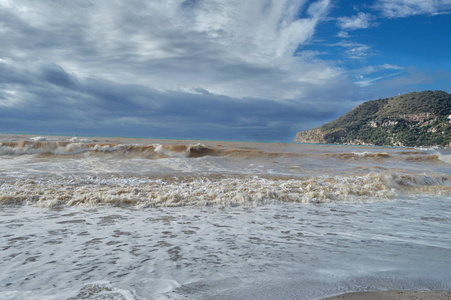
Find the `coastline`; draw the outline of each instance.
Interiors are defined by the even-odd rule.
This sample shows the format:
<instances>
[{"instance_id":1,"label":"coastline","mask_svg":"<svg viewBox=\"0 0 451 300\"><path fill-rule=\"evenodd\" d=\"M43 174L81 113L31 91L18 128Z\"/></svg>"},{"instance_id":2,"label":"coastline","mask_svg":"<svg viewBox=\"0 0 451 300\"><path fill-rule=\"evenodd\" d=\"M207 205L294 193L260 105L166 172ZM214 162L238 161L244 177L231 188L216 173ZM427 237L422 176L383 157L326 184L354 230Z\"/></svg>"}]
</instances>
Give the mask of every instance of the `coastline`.
<instances>
[{"instance_id":1,"label":"coastline","mask_svg":"<svg viewBox=\"0 0 451 300\"><path fill-rule=\"evenodd\" d=\"M332 300L336 299L345 300L413 300L411 299L420 300L426 299L431 300L447 300L451 299L451 291L374 291L372 292L355 292L337 295L335 296L324 298L321 300Z\"/></svg>"}]
</instances>

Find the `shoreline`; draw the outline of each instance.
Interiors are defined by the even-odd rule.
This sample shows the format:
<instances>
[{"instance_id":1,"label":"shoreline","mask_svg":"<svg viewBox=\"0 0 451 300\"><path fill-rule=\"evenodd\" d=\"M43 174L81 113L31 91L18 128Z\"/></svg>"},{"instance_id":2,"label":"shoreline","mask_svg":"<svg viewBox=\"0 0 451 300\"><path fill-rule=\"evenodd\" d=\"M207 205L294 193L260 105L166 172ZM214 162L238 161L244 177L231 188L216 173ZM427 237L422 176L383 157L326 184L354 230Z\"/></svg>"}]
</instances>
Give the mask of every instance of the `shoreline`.
<instances>
[{"instance_id":1,"label":"shoreline","mask_svg":"<svg viewBox=\"0 0 451 300\"><path fill-rule=\"evenodd\" d=\"M333 300L337 299L344 300L414 300L427 300L451 300L451 291L373 291L371 292L354 292L342 294L324 298L321 300Z\"/></svg>"}]
</instances>

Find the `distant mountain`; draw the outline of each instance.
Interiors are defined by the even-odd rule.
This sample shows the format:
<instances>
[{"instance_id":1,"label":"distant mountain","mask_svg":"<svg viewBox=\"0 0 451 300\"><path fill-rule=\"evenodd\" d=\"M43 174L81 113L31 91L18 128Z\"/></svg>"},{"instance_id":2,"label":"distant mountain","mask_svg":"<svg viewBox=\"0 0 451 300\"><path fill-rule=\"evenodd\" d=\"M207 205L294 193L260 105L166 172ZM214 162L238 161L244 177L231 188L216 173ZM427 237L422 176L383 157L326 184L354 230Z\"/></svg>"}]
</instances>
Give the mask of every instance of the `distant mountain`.
<instances>
[{"instance_id":1,"label":"distant mountain","mask_svg":"<svg viewBox=\"0 0 451 300\"><path fill-rule=\"evenodd\" d=\"M423 92L414 92L390 98L368 101L358 106L351 111L335 120L320 127L313 129L299 132L293 142L306 143L349 144L374 145L409 146L444 146L451 147L451 94L441 91L425 91Z\"/></svg>"}]
</instances>

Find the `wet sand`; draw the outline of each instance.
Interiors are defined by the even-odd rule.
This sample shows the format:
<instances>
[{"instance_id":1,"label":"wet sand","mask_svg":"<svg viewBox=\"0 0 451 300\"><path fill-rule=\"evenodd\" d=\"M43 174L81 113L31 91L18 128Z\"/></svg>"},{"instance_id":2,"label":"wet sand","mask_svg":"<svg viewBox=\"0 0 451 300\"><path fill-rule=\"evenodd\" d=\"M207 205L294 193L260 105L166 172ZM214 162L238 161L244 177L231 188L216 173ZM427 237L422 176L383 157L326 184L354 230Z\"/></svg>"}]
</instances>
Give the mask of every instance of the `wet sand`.
<instances>
[{"instance_id":1,"label":"wet sand","mask_svg":"<svg viewBox=\"0 0 451 300\"><path fill-rule=\"evenodd\" d=\"M326 298L322 300L332 300L336 299L345 300L406 300L427 300L425 299L432 300L451 300L451 291L431 291L427 292L417 291L378 291L376 292L361 292L349 293Z\"/></svg>"}]
</instances>

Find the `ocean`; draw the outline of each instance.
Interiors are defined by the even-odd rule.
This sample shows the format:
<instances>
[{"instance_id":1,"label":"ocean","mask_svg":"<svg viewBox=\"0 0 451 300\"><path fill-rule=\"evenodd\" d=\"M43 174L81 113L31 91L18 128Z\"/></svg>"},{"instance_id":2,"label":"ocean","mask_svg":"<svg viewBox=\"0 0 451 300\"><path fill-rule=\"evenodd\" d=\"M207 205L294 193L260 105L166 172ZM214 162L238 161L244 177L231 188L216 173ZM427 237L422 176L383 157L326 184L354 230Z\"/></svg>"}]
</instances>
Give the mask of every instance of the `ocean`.
<instances>
[{"instance_id":1,"label":"ocean","mask_svg":"<svg viewBox=\"0 0 451 300\"><path fill-rule=\"evenodd\" d=\"M311 299L316 299L352 291L405 290L451 290L451 153L450 149L236 142L153 140L149 139L0 135L0 299Z\"/></svg>"}]
</instances>

